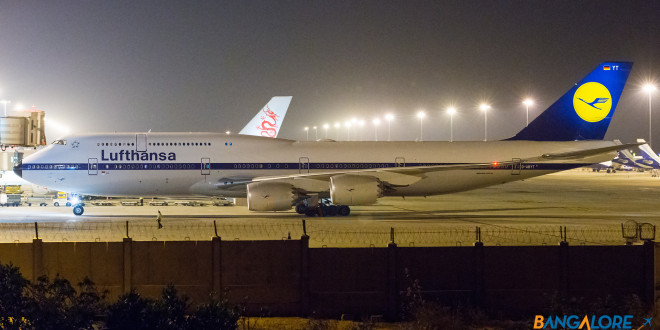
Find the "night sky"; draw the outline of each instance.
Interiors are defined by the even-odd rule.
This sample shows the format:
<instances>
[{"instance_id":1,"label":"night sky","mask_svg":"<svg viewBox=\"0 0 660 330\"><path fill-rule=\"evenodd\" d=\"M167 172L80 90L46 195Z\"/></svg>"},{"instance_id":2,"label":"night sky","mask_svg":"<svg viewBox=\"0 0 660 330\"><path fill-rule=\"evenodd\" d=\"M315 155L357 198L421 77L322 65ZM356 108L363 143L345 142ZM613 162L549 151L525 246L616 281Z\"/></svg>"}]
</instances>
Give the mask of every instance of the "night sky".
<instances>
[{"instance_id":1,"label":"night sky","mask_svg":"<svg viewBox=\"0 0 660 330\"><path fill-rule=\"evenodd\" d=\"M47 118L66 125L74 132L129 131L239 131L274 94L294 96L279 137L305 140L304 126L319 125L319 138L326 136L321 125L347 121L353 117L368 121L364 129L351 131L352 138L375 139L371 120L390 112L398 116L392 124L393 140L415 140L419 135L418 109L425 109L424 140L449 140L449 117L443 111L453 103L459 112L454 119L454 140L483 140L484 118L477 105L486 100L493 107L488 116L489 139L509 138L525 125L524 97L531 96L537 103L529 110L532 119L602 61L623 60L636 62L606 138L628 141L648 136L648 97L639 87L651 78L660 87L660 1L244 1L0 1L0 98L47 110ZM660 89L654 96L654 141L660 141ZM47 130L49 141L63 133L54 129ZM386 126L381 123L379 140L386 139ZM337 138L334 127L329 130L329 138ZM340 140L346 139L346 129L342 128Z\"/></svg>"}]
</instances>

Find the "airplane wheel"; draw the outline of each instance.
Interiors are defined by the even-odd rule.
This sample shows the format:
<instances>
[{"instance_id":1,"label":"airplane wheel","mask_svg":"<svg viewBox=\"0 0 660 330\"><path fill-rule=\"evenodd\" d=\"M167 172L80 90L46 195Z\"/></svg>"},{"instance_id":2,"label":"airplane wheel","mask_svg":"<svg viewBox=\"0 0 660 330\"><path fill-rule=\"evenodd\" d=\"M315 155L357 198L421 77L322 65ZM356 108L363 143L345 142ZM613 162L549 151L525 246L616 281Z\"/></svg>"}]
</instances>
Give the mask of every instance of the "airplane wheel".
<instances>
[{"instance_id":1,"label":"airplane wheel","mask_svg":"<svg viewBox=\"0 0 660 330\"><path fill-rule=\"evenodd\" d=\"M337 206L333 205L330 205L328 208L328 210L326 216L328 216L332 217L337 216L338 210Z\"/></svg>"},{"instance_id":2,"label":"airplane wheel","mask_svg":"<svg viewBox=\"0 0 660 330\"><path fill-rule=\"evenodd\" d=\"M306 214L307 208L308 210L307 206L302 203L300 203L296 205L295 210L298 214Z\"/></svg>"},{"instance_id":3,"label":"airplane wheel","mask_svg":"<svg viewBox=\"0 0 660 330\"><path fill-rule=\"evenodd\" d=\"M342 205L338 207L338 214L341 216L348 216L350 213L350 207L345 205Z\"/></svg>"},{"instance_id":4,"label":"airplane wheel","mask_svg":"<svg viewBox=\"0 0 660 330\"><path fill-rule=\"evenodd\" d=\"M319 206L319 209L321 212L322 213L321 216L331 216L329 215L330 211L329 212L330 207L327 205L323 204Z\"/></svg>"},{"instance_id":5,"label":"airplane wheel","mask_svg":"<svg viewBox=\"0 0 660 330\"><path fill-rule=\"evenodd\" d=\"M73 208L73 211L74 215L79 216L83 214L84 213L84 209L83 206L79 205L75 205Z\"/></svg>"},{"instance_id":6,"label":"airplane wheel","mask_svg":"<svg viewBox=\"0 0 660 330\"><path fill-rule=\"evenodd\" d=\"M305 214L309 217L314 217L318 215L318 211L317 208L313 207L309 207L305 212Z\"/></svg>"},{"instance_id":7,"label":"airplane wheel","mask_svg":"<svg viewBox=\"0 0 660 330\"><path fill-rule=\"evenodd\" d=\"M56 207L59 207L60 206L59 202L54 202L54 204L52 204Z\"/></svg>"}]
</instances>

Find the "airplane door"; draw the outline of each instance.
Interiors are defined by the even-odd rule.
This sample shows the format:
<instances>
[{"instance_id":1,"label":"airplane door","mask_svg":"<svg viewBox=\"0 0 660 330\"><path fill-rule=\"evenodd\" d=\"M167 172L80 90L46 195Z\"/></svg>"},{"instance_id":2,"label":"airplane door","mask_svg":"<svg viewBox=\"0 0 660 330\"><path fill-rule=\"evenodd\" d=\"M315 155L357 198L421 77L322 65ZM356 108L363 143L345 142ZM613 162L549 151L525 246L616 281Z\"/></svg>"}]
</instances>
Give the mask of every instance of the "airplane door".
<instances>
[{"instance_id":1,"label":"airplane door","mask_svg":"<svg viewBox=\"0 0 660 330\"><path fill-rule=\"evenodd\" d=\"M140 152L144 152L147 151L147 138L146 134L137 134L136 137L136 151Z\"/></svg>"},{"instance_id":2,"label":"airplane door","mask_svg":"<svg viewBox=\"0 0 660 330\"><path fill-rule=\"evenodd\" d=\"M299 173L309 173L309 158L307 157L300 157L299 160Z\"/></svg>"},{"instance_id":3,"label":"airplane door","mask_svg":"<svg viewBox=\"0 0 660 330\"><path fill-rule=\"evenodd\" d=\"M98 162L97 158L89 158L88 161L88 175L97 175L98 173Z\"/></svg>"},{"instance_id":4,"label":"airplane door","mask_svg":"<svg viewBox=\"0 0 660 330\"><path fill-rule=\"evenodd\" d=\"M396 157L395 160L395 167L405 167L405 158L403 157Z\"/></svg>"},{"instance_id":5,"label":"airplane door","mask_svg":"<svg viewBox=\"0 0 660 330\"><path fill-rule=\"evenodd\" d=\"M202 158L201 161L201 175L210 175L210 167L211 163L210 162L210 158Z\"/></svg>"},{"instance_id":6,"label":"airplane door","mask_svg":"<svg viewBox=\"0 0 660 330\"><path fill-rule=\"evenodd\" d=\"M522 168L522 163L520 158L513 158L512 161L512 170L511 175L520 175Z\"/></svg>"}]
</instances>

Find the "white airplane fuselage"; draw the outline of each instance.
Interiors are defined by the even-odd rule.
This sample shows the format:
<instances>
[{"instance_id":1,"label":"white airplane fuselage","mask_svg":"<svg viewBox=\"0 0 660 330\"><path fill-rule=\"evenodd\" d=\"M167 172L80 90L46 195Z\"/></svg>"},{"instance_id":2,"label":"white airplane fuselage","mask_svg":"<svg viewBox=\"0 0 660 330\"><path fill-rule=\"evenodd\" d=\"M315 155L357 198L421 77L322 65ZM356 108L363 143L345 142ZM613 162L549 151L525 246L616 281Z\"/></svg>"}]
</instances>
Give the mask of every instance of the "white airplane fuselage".
<instances>
[{"instance_id":1,"label":"white airplane fuselage","mask_svg":"<svg viewBox=\"0 0 660 330\"><path fill-rule=\"evenodd\" d=\"M612 159L616 151L584 158L538 163L522 161L539 155L613 146L613 142L600 140L560 142L508 141L478 142L341 142L329 141L307 142L247 136L237 136L215 133L111 133L67 136L65 144L54 144L24 159L22 167L22 177L31 182L56 190L89 195L110 196L158 196L201 195L235 197L246 197L246 188L238 183L260 177L289 176L301 173L317 173L346 172L370 169L461 164L494 164L490 167L477 169L459 168L403 176L411 179L393 178L396 187L383 192L385 196L424 196L457 192L529 178L550 173L579 167ZM328 181L304 179L296 181L297 185L307 192L326 196L329 189Z\"/></svg>"}]
</instances>

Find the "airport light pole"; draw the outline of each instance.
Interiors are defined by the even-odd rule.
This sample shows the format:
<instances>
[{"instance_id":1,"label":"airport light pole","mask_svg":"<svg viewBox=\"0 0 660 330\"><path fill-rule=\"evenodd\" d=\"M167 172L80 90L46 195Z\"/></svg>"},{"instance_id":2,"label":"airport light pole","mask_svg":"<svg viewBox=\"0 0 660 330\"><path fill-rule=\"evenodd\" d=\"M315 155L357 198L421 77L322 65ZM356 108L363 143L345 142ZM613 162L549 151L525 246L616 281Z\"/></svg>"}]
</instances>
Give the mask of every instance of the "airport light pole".
<instances>
[{"instance_id":1,"label":"airport light pole","mask_svg":"<svg viewBox=\"0 0 660 330\"><path fill-rule=\"evenodd\" d=\"M529 122L529 106L534 104L533 100L529 98L527 98L522 102L526 107L526 127L528 126Z\"/></svg>"},{"instance_id":2,"label":"airport light pole","mask_svg":"<svg viewBox=\"0 0 660 330\"><path fill-rule=\"evenodd\" d=\"M394 116L391 114L386 114L385 119L387 120L388 124L388 141L391 141L391 121L393 120Z\"/></svg>"},{"instance_id":3,"label":"airport light pole","mask_svg":"<svg viewBox=\"0 0 660 330\"><path fill-rule=\"evenodd\" d=\"M652 92L656 89L655 85L651 84L652 83L648 83L644 85L643 90L647 92L648 93L649 109L649 140L648 142L649 146L652 146L652 127L651 123L652 123L651 119L652 115Z\"/></svg>"},{"instance_id":4,"label":"airport light pole","mask_svg":"<svg viewBox=\"0 0 660 330\"><path fill-rule=\"evenodd\" d=\"M8 100L4 100L4 99L0 101L4 106L4 117L7 117L7 104L12 103Z\"/></svg>"},{"instance_id":5,"label":"airport light pole","mask_svg":"<svg viewBox=\"0 0 660 330\"><path fill-rule=\"evenodd\" d=\"M456 112L456 109L453 107L449 107L447 111L450 116L450 142L453 142L453 117Z\"/></svg>"},{"instance_id":6,"label":"airport light pole","mask_svg":"<svg viewBox=\"0 0 660 330\"><path fill-rule=\"evenodd\" d=\"M480 110L484 112L485 123L484 128L484 141L487 141L487 115L488 111L491 107L485 103L480 105Z\"/></svg>"},{"instance_id":7,"label":"airport light pole","mask_svg":"<svg viewBox=\"0 0 660 330\"><path fill-rule=\"evenodd\" d=\"M350 132L351 122L349 121L348 120L345 124L345 126L347 130L347 141L350 141Z\"/></svg>"},{"instance_id":8,"label":"airport light pole","mask_svg":"<svg viewBox=\"0 0 660 330\"><path fill-rule=\"evenodd\" d=\"M315 131L315 141L319 140L318 139L317 128L317 126L313 126L313 128Z\"/></svg>"},{"instance_id":9,"label":"airport light pole","mask_svg":"<svg viewBox=\"0 0 660 330\"><path fill-rule=\"evenodd\" d=\"M420 120L420 142L423 141L423 120L426 115L425 114L423 111L419 111L417 114L417 116Z\"/></svg>"},{"instance_id":10,"label":"airport light pole","mask_svg":"<svg viewBox=\"0 0 660 330\"><path fill-rule=\"evenodd\" d=\"M305 126L307 127L304 127L304 129L306 133L306 138L307 142L309 139L309 127Z\"/></svg>"},{"instance_id":11,"label":"airport light pole","mask_svg":"<svg viewBox=\"0 0 660 330\"><path fill-rule=\"evenodd\" d=\"M339 138L339 137L341 125L340 123L336 122L334 125L334 127L336 131L336 139L338 142Z\"/></svg>"},{"instance_id":12,"label":"airport light pole","mask_svg":"<svg viewBox=\"0 0 660 330\"><path fill-rule=\"evenodd\" d=\"M360 131L360 136L359 140L362 141L364 140L364 129L365 121L361 119L358 122L359 127L361 128Z\"/></svg>"},{"instance_id":13,"label":"airport light pole","mask_svg":"<svg viewBox=\"0 0 660 330\"><path fill-rule=\"evenodd\" d=\"M380 123L380 119L376 118L373 121L375 132L375 141L378 141L378 127Z\"/></svg>"},{"instance_id":14,"label":"airport light pole","mask_svg":"<svg viewBox=\"0 0 660 330\"><path fill-rule=\"evenodd\" d=\"M323 125L323 127L325 131L325 139L328 139L328 133L329 123L328 125L327 123Z\"/></svg>"}]
</instances>

